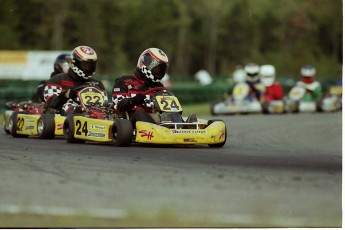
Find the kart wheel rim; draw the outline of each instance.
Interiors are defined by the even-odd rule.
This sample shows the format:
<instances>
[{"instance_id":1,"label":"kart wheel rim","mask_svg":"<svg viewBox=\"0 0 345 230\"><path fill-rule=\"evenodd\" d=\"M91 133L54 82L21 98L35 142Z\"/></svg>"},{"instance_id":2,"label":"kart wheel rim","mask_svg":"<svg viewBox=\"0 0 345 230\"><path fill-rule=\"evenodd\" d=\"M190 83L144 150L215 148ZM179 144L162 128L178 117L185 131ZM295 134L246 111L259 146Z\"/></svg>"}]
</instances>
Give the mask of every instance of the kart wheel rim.
<instances>
[{"instance_id":1,"label":"kart wheel rim","mask_svg":"<svg viewBox=\"0 0 345 230\"><path fill-rule=\"evenodd\" d=\"M42 120L41 119L38 121L38 125L37 128L38 134L42 134L44 128L44 124Z\"/></svg>"}]
</instances>

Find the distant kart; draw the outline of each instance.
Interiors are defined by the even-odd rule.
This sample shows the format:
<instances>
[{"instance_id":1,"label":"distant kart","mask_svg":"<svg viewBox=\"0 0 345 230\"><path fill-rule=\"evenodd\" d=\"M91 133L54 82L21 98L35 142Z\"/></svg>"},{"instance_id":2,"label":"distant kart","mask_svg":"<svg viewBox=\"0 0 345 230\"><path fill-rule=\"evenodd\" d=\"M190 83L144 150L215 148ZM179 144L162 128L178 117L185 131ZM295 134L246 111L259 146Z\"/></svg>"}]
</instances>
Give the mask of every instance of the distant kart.
<instances>
[{"instance_id":1,"label":"distant kart","mask_svg":"<svg viewBox=\"0 0 345 230\"><path fill-rule=\"evenodd\" d=\"M178 144L185 145L206 144L211 147L222 147L226 143L227 137L227 130L224 121L220 120L208 120L193 118L182 117L182 107L176 97L170 92L164 88L156 87L145 92L147 93L154 92L154 95L152 99L153 105L153 117L157 122L157 124L153 124L148 122L138 121L135 128L135 142L149 144L164 144L169 145Z\"/></svg>"},{"instance_id":2,"label":"distant kart","mask_svg":"<svg viewBox=\"0 0 345 230\"><path fill-rule=\"evenodd\" d=\"M318 108L317 107L317 102L313 101L303 101L303 98L307 92L305 88L300 86L296 85L290 91L287 98L286 99L286 110L293 113L304 112L316 112Z\"/></svg>"},{"instance_id":3,"label":"distant kart","mask_svg":"<svg viewBox=\"0 0 345 230\"><path fill-rule=\"evenodd\" d=\"M262 107L263 113L272 114L281 114L285 112L285 104L283 100L273 100L271 101L267 101L263 103L262 102Z\"/></svg>"},{"instance_id":4,"label":"distant kart","mask_svg":"<svg viewBox=\"0 0 345 230\"><path fill-rule=\"evenodd\" d=\"M249 99L249 85L243 82L236 84L233 91L232 96L228 96L224 101L211 104L211 114L214 115L225 115L240 114L257 113L261 113L262 111L262 106L260 102L254 98Z\"/></svg>"},{"instance_id":5,"label":"distant kart","mask_svg":"<svg viewBox=\"0 0 345 230\"><path fill-rule=\"evenodd\" d=\"M342 110L342 87L337 85L333 86L331 86L328 93L322 98L321 103L321 110L325 112L335 112L341 110Z\"/></svg>"}]
</instances>

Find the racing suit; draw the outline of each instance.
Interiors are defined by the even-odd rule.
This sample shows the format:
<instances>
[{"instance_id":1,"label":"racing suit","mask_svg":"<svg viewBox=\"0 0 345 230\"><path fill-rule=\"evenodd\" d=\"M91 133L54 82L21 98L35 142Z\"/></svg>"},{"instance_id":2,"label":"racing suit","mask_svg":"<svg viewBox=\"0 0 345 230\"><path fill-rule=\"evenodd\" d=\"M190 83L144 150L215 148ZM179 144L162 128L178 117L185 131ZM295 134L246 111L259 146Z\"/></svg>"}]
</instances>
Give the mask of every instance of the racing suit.
<instances>
[{"instance_id":1,"label":"racing suit","mask_svg":"<svg viewBox=\"0 0 345 230\"><path fill-rule=\"evenodd\" d=\"M262 99L263 94L264 90L265 89L263 84L262 84L260 80L258 80L254 82L247 81L245 82L249 85L250 89L248 96L248 100L251 101L253 101L255 99L259 101L263 100Z\"/></svg>"},{"instance_id":2,"label":"racing suit","mask_svg":"<svg viewBox=\"0 0 345 230\"><path fill-rule=\"evenodd\" d=\"M265 89L263 96L264 97L264 101L283 100L284 94L282 87L278 82L274 82L271 86L266 86Z\"/></svg>"},{"instance_id":3,"label":"racing suit","mask_svg":"<svg viewBox=\"0 0 345 230\"><path fill-rule=\"evenodd\" d=\"M308 102L310 102L315 101L315 102L319 101L322 95L322 91L321 84L317 81L315 81L309 84L307 84L302 81L299 81L295 84L298 86L302 87L306 89L306 93L303 98L302 100Z\"/></svg>"},{"instance_id":4,"label":"racing suit","mask_svg":"<svg viewBox=\"0 0 345 230\"><path fill-rule=\"evenodd\" d=\"M134 129L135 127L136 121L143 121L152 123L156 123L150 115L153 110L153 104L151 98L155 92L146 93L144 92L152 88L159 87L164 87L162 83L158 82L152 82L147 78L146 78L137 68L132 76L128 75L123 76L115 80L115 83L112 92L112 100L114 104L115 109L121 112L127 112L131 122ZM136 96L139 94L144 95L146 100L142 103L136 104L135 102Z\"/></svg>"},{"instance_id":5,"label":"racing suit","mask_svg":"<svg viewBox=\"0 0 345 230\"><path fill-rule=\"evenodd\" d=\"M85 86L93 86L99 89L103 95L104 101L108 100L107 92L102 82L98 80L92 78L87 80L85 80L78 76L70 69L69 69L67 73L62 73L55 76L48 80L44 88L44 99L47 105L55 109L59 110L62 115L67 115L74 111L74 108L79 105L78 100L76 97L76 89Z\"/></svg>"},{"instance_id":6,"label":"racing suit","mask_svg":"<svg viewBox=\"0 0 345 230\"><path fill-rule=\"evenodd\" d=\"M44 89L47 81L45 80L44 80L40 82L36 89L36 94L32 96L33 101L42 102L46 101L44 99ZM59 74L59 73L55 72L55 71L51 73L50 78L52 78L54 76Z\"/></svg>"}]
</instances>

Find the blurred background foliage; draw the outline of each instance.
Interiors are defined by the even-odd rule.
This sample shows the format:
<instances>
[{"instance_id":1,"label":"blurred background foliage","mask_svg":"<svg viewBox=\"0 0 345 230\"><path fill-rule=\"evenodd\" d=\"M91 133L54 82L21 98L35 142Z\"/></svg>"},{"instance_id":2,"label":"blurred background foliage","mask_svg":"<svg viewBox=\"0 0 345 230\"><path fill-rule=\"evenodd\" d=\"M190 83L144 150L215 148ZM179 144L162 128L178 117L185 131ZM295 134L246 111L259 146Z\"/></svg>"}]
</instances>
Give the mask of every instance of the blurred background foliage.
<instances>
[{"instance_id":1,"label":"blurred background foliage","mask_svg":"<svg viewBox=\"0 0 345 230\"><path fill-rule=\"evenodd\" d=\"M96 50L99 60L97 75L112 77L132 73L141 52L148 47L158 47L165 51L170 59L169 75L192 77L195 72L201 69L206 69L214 76L231 76L232 72L238 64L244 64L251 61L260 64L272 64L276 66L278 75L299 75L299 68L306 64L314 65L320 77L334 76L339 77L342 71L343 32L342 0L336 0L96 0L0 0L0 50L71 50L79 45L89 45Z\"/></svg>"}]
</instances>

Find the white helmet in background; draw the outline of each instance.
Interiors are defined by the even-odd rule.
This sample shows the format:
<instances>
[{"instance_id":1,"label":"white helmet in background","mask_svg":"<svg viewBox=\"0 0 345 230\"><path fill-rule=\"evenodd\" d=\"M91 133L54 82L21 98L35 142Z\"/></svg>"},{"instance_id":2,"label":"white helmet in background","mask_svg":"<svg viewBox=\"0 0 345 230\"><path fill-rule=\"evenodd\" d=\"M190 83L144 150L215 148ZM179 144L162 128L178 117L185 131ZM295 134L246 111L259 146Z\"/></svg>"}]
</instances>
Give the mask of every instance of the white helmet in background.
<instances>
[{"instance_id":1,"label":"white helmet in background","mask_svg":"<svg viewBox=\"0 0 345 230\"><path fill-rule=\"evenodd\" d=\"M245 82L246 78L246 72L241 68L239 68L235 70L233 74L233 79L235 83Z\"/></svg>"},{"instance_id":2,"label":"white helmet in background","mask_svg":"<svg viewBox=\"0 0 345 230\"><path fill-rule=\"evenodd\" d=\"M267 87L272 85L274 83L276 75L275 67L272 65L262 65L260 68L260 78L263 85Z\"/></svg>"},{"instance_id":3,"label":"white helmet in background","mask_svg":"<svg viewBox=\"0 0 345 230\"><path fill-rule=\"evenodd\" d=\"M246 73L246 80L249 82L257 82L255 81L259 80L259 66L257 64L253 63L248 63L245 67L244 69Z\"/></svg>"}]
</instances>

